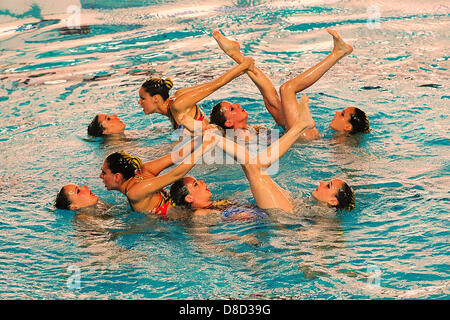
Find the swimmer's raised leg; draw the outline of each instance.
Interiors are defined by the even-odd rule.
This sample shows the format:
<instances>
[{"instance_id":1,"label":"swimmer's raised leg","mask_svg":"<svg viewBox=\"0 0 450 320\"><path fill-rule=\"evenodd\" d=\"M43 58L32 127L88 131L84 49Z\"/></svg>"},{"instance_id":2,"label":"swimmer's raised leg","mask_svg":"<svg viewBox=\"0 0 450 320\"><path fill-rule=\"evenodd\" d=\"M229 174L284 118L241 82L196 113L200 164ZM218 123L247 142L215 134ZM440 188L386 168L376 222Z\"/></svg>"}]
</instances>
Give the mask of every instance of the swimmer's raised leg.
<instances>
[{"instance_id":1,"label":"swimmer's raised leg","mask_svg":"<svg viewBox=\"0 0 450 320\"><path fill-rule=\"evenodd\" d=\"M251 156L245 148L223 137L215 137L219 140L217 146L221 147L226 153L232 156L239 161L242 165L243 170L250 184L251 190L257 205L262 209L277 208L288 212L293 211L293 202L287 191L280 187L277 183L272 180L270 176L263 172L262 169L269 167L273 162L277 161L284 155L300 136L304 130L314 127L315 123L309 111L308 98L305 94L297 105L298 111L298 116L292 127L278 140L271 145L265 150L261 151L256 158Z\"/></svg>"},{"instance_id":2,"label":"swimmer's raised leg","mask_svg":"<svg viewBox=\"0 0 450 320\"><path fill-rule=\"evenodd\" d=\"M300 100L301 101L295 105L297 109L295 122L293 124L281 138L276 141L265 150L261 151L258 155L258 165L261 167L268 167L284 155L295 142L306 132L315 128L315 122L310 112L309 103L309 99L307 95L303 95Z\"/></svg>"},{"instance_id":3,"label":"swimmer's raised leg","mask_svg":"<svg viewBox=\"0 0 450 320\"><path fill-rule=\"evenodd\" d=\"M258 68L255 65L253 68L248 70L247 73L250 78L255 84L260 91L262 95L267 109L278 125L284 126L284 115L281 108L281 101L277 91L268 77ZM221 49L232 59L239 64L244 60L244 57L240 50L240 46L238 42L228 39L218 30L214 30L212 34Z\"/></svg>"},{"instance_id":4,"label":"swimmer's raised leg","mask_svg":"<svg viewBox=\"0 0 450 320\"><path fill-rule=\"evenodd\" d=\"M282 103L282 107L284 115L284 120L286 124L285 129L289 129L293 125L297 118L298 109L296 107L296 93L300 92L313 84L318 80L341 59L352 52L353 50L352 46L346 43L341 37L338 32L332 29L328 28L327 31L333 38L334 47L331 53L323 60L311 68L307 70L298 76L282 84L280 88L280 94Z\"/></svg>"}]
</instances>

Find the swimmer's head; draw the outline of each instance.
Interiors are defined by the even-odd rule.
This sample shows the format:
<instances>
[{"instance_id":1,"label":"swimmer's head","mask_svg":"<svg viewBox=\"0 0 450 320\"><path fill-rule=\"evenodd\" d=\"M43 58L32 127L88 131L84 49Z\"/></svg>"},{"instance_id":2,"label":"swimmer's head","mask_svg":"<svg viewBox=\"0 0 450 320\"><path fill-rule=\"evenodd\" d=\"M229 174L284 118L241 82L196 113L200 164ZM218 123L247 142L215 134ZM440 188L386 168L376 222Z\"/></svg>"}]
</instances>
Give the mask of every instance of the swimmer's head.
<instances>
[{"instance_id":1,"label":"swimmer's head","mask_svg":"<svg viewBox=\"0 0 450 320\"><path fill-rule=\"evenodd\" d=\"M95 137L99 137L105 135L121 133L125 130L126 125L120 120L116 114L112 115L104 114L97 114L91 122L88 127L88 134Z\"/></svg>"},{"instance_id":2,"label":"swimmer's head","mask_svg":"<svg viewBox=\"0 0 450 320\"><path fill-rule=\"evenodd\" d=\"M79 209L94 205L98 202L98 196L92 193L86 185L81 187L77 185L73 184L69 184L63 187L62 187L57 196L54 204L56 208L60 209L73 210L79 210Z\"/></svg>"},{"instance_id":3,"label":"swimmer's head","mask_svg":"<svg viewBox=\"0 0 450 320\"><path fill-rule=\"evenodd\" d=\"M342 180L338 179L334 179L326 182L321 182L317 188L312 194L315 199L322 202L326 203L333 207L340 208L348 210L352 210L355 205L355 196L354 192L350 186Z\"/></svg>"},{"instance_id":4,"label":"swimmer's head","mask_svg":"<svg viewBox=\"0 0 450 320\"><path fill-rule=\"evenodd\" d=\"M247 125L248 112L243 109L238 103L234 104L227 101L223 101L215 105L212 110L210 116L211 123L219 126L226 130L227 129L236 129L245 128Z\"/></svg>"},{"instance_id":5,"label":"swimmer's head","mask_svg":"<svg viewBox=\"0 0 450 320\"><path fill-rule=\"evenodd\" d=\"M204 181L197 180L192 177L186 177L178 180L171 186L170 191L170 196L174 205L197 209L201 208L205 208L209 206L212 195Z\"/></svg>"},{"instance_id":6,"label":"swimmer's head","mask_svg":"<svg viewBox=\"0 0 450 320\"><path fill-rule=\"evenodd\" d=\"M330 127L334 130L338 132L353 134L360 133L368 133L371 131L368 117L365 112L358 108L354 107L348 107L341 111L336 112L336 114L330 123Z\"/></svg>"},{"instance_id":7,"label":"swimmer's head","mask_svg":"<svg viewBox=\"0 0 450 320\"><path fill-rule=\"evenodd\" d=\"M148 114L156 112L158 106L165 102L169 97L169 92L173 85L173 81L169 78L165 79L159 78L151 78L144 82L139 90L139 97L138 104L142 107L145 114Z\"/></svg>"},{"instance_id":8,"label":"swimmer's head","mask_svg":"<svg viewBox=\"0 0 450 320\"><path fill-rule=\"evenodd\" d=\"M126 153L122 151L120 152L116 152L110 155L105 159L101 168L101 172L100 177L103 181L105 186L108 190L117 190L122 184L124 182L136 175L136 171L141 169L142 165L141 160L137 157L133 157Z\"/></svg>"}]
</instances>

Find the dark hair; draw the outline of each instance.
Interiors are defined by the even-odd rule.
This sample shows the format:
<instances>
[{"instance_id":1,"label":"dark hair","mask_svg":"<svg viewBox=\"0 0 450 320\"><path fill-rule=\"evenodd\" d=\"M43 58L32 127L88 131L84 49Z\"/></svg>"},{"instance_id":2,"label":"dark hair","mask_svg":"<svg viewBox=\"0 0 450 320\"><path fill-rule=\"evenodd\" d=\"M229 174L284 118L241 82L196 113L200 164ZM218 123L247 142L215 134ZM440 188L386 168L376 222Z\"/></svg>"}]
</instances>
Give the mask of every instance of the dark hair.
<instances>
[{"instance_id":1,"label":"dark hair","mask_svg":"<svg viewBox=\"0 0 450 320\"><path fill-rule=\"evenodd\" d=\"M135 176L137 170L141 168L142 164L141 160L137 157L133 157L126 153L122 151L120 152L116 152L108 156L106 159L108 166L112 173L121 173L126 181L127 180Z\"/></svg>"},{"instance_id":2,"label":"dark hair","mask_svg":"<svg viewBox=\"0 0 450 320\"><path fill-rule=\"evenodd\" d=\"M186 201L185 198L189 193L188 189L184 182L184 178L180 178L171 185L170 190L170 199L171 197L173 203L178 206L191 207L191 204Z\"/></svg>"},{"instance_id":3,"label":"dark hair","mask_svg":"<svg viewBox=\"0 0 450 320\"><path fill-rule=\"evenodd\" d=\"M225 123L227 120L224 113L221 108L221 102L220 102L214 106L210 114L210 122L213 124L217 125L225 130L228 129L225 125Z\"/></svg>"},{"instance_id":4,"label":"dark hair","mask_svg":"<svg viewBox=\"0 0 450 320\"><path fill-rule=\"evenodd\" d=\"M358 133L369 133L371 130L369 121L368 117L365 112L360 109L355 107L355 111L354 112L350 117L349 121L352 126L351 134Z\"/></svg>"},{"instance_id":5,"label":"dark hair","mask_svg":"<svg viewBox=\"0 0 450 320\"><path fill-rule=\"evenodd\" d=\"M350 211L355 208L355 195L353 190L348 184L344 182L342 188L341 187L336 195L338 202L336 206L336 208L340 209L344 209Z\"/></svg>"},{"instance_id":6,"label":"dark hair","mask_svg":"<svg viewBox=\"0 0 450 320\"><path fill-rule=\"evenodd\" d=\"M173 81L169 78L164 79L160 78L150 78L143 83L142 86L146 92L152 96L158 94L162 97L164 101L168 99L169 97L169 92L170 90L173 86Z\"/></svg>"},{"instance_id":7,"label":"dark hair","mask_svg":"<svg viewBox=\"0 0 450 320\"><path fill-rule=\"evenodd\" d=\"M65 187L66 186L62 187L57 195L54 205L57 209L61 209L68 210L70 206L71 203L70 202L65 191Z\"/></svg>"},{"instance_id":8,"label":"dark hair","mask_svg":"<svg viewBox=\"0 0 450 320\"><path fill-rule=\"evenodd\" d=\"M103 136L104 127L100 124L99 119L99 115L96 115L89 125L87 130L89 135L96 137L100 137Z\"/></svg>"}]
</instances>

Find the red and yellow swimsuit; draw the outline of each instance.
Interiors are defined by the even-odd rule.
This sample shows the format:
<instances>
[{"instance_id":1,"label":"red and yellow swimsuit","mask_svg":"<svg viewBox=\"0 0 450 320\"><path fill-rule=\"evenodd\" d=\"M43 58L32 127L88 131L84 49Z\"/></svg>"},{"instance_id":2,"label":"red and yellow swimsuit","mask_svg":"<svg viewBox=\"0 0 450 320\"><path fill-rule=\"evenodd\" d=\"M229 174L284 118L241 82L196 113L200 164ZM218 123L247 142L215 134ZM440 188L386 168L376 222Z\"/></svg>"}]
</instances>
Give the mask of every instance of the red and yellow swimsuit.
<instances>
[{"instance_id":1,"label":"red and yellow swimsuit","mask_svg":"<svg viewBox=\"0 0 450 320\"><path fill-rule=\"evenodd\" d=\"M170 108L171 104L172 103L169 103L168 108L168 116L173 126L173 129L183 129L184 127L182 124L178 125L176 121L175 120ZM205 114L203 112L197 104L196 106L196 112L194 118L194 120L201 121L205 120L206 118Z\"/></svg>"},{"instance_id":2,"label":"red and yellow swimsuit","mask_svg":"<svg viewBox=\"0 0 450 320\"><path fill-rule=\"evenodd\" d=\"M174 206L170 198L167 197L163 192L159 192L160 196L160 200L158 204L151 212L155 214L162 216L160 217L165 217L169 208Z\"/></svg>"}]
</instances>

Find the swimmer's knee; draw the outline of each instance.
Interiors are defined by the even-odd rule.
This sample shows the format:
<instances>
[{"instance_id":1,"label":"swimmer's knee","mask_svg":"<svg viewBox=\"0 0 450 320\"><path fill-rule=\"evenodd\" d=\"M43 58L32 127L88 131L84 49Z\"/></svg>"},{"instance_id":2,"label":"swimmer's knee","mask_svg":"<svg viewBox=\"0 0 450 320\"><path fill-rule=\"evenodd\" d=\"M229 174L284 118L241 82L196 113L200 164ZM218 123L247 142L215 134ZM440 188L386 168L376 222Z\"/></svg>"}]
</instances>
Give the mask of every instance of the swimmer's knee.
<instances>
[{"instance_id":1,"label":"swimmer's knee","mask_svg":"<svg viewBox=\"0 0 450 320\"><path fill-rule=\"evenodd\" d=\"M289 80L281 85L279 89L281 97L289 93L294 91L294 86L291 80Z\"/></svg>"}]
</instances>

